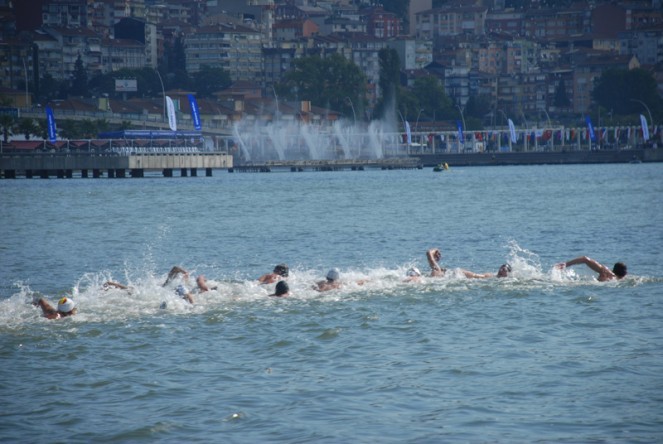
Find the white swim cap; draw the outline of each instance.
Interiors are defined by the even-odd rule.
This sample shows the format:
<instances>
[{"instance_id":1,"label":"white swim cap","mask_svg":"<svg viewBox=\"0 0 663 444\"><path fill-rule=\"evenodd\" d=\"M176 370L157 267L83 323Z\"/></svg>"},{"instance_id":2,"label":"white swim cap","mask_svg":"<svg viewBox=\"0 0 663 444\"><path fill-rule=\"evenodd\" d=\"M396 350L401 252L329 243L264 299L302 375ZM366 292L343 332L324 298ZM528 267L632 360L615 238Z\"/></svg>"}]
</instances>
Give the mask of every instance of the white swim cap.
<instances>
[{"instance_id":1,"label":"white swim cap","mask_svg":"<svg viewBox=\"0 0 663 444\"><path fill-rule=\"evenodd\" d=\"M58 305L58 311L63 313L67 313L71 311L75 308L76 305L73 299L65 297L64 297L59 300Z\"/></svg>"},{"instance_id":2,"label":"white swim cap","mask_svg":"<svg viewBox=\"0 0 663 444\"><path fill-rule=\"evenodd\" d=\"M406 274L408 275L406 276L421 276L421 273L417 267L411 267L411 268L407 270Z\"/></svg>"},{"instance_id":3,"label":"white swim cap","mask_svg":"<svg viewBox=\"0 0 663 444\"><path fill-rule=\"evenodd\" d=\"M338 268L334 268L328 271L326 278L329 280L334 281L339 279L340 278L340 274Z\"/></svg>"}]
</instances>

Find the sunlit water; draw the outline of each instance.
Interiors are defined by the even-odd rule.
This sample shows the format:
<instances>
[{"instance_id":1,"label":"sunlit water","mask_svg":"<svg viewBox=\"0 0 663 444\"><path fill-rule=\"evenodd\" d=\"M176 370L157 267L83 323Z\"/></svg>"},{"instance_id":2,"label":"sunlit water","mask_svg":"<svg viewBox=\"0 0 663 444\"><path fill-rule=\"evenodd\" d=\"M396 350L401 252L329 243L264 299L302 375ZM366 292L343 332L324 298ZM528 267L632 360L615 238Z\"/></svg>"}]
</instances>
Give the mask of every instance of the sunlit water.
<instances>
[{"instance_id":1,"label":"sunlit water","mask_svg":"<svg viewBox=\"0 0 663 444\"><path fill-rule=\"evenodd\" d=\"M15 442L552 442L661 442L663 438L663 257L663 164L454 168L441 174L426 170L242 174L217 173L213 178L26 180L0 180L0 221L4 234L0 247L0 441ZM216 289L200 295L192 307L161 285L173 264L208 277ZM553 264L585 254L611 266L618 259L627 263L631 274L620 282L599 283L582 265L560 272ZM76 317L47 321L30 302L36 293L54 302L64 293L73 296L80 310ZM440 246L449 276L404 283L405 271L413 265L428 273L425 250ZM269 298L275 287L257 285L256 278L281 262L290 264L290 298ZM340 290L320 294L311 288L332 267L338 267L345 284ZM512 278L467 280L457 269L494 273L504 261L513 265ZM132 286L130 291L101 289L109 278Z\"/></svg>"}]
</instances>

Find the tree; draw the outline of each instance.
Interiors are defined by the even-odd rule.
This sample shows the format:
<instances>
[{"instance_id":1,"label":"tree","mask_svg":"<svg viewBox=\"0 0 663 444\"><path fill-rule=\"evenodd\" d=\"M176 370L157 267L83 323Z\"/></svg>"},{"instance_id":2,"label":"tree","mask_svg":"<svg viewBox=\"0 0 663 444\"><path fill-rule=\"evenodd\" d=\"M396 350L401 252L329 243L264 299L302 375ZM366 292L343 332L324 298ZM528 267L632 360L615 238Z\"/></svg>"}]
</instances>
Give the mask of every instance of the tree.
<instances>
[{"instance_id":1,"label":"tree","mask_svg":"<svg viewBox=\"0 0 663 444\"><path fill-rule=\"evenodd\" d=\"M556 87L555 90L553 103L555 107L561 108L565 108L570 106L570 101L566 91L566 87L564 79L562 78Z\"/></svg>"},{"instance_id":2,"label":"tree","mask_svg":"<svg viewBox=\"0 0 663 444\"><path fill-rule=\"evenodd\" d=\"M75 64L74 71L71 89L70 91L72 95L83 96L88 96L88 76L86 68L79 54Z\"/></svg>"},{"instance_id":3,"label":"tree","mask_svg":"<svg viewBox=\"0 0 663 444\"><path fill-rule=\"evenodd\" d=\"M620 69L613 69L605 71L595 84L592 94L594 101L605 109L611 110L616 114L636 114L642 112L642 104L637 101L643 101L655 115L660 113L663 107L661 98L657 92L657 84L651 73L639 68L630 70Z\"/></svg>"},{"instance_id":4,"label":"tree","mask_svg":"<svg viewBox=\"0 0 663 444\"><path fill-rule=\"evenodd\" d=\"M0 128L2 132L3 136L4 142L7 143L10 135L12 135L15 127L16 121L15 117L11 115L7 114L0 114Z\"/></svg>"},{"instance_id":5,"label":"tree","mask_svg":"<svg viewBox=\"0 0 663 444\"><path fill-rule=\"evenodd\" d=\"M400 85L400 60L398 54L394 49L388 48L383 48L378 53L380 71L379 80L380 96L384 104L389 104L397 98L398 89Z\"/></svg>"},{"instance_id":6,"label":"tree","mask_svg":"<svg viewBox=\"0 0 663 444\"><path fill-rule=\"evenodd\" d=\"M37 126L32 118L21 118L16 126L16 130L20 133L24 135L25 140L29 140L32 135L39 135L39 127Z\"/></svg>"},{"instance_id":7,"label":"tree","mask_svg":"<svg viewBox=\"0 0 663 444\"><path fill-rule=\"evenodd\" d=\"M431 119L436 118L442 118L449 114L449 109L453 107L452 102L446 94L440 80L436 77L432 76L429 76L416 79L412 88L412 93L416 99L423 115Z\"/></svg>"},{"instance_id":8,"label":"tree","mask_svg":"<svg viewBox=\"0 0 663 444\"><path fill-rule=\"evenodd\" d=\"M196 92L198 97L211 97L214 92L228 88L232 83L229 73L222 68L214 68L203 64L198 72L193 75L193 88Z\"/></svg>"},{"instance_id":9,"label":"tree","mask_svg":"<svg viewBox=\"0 0 663 444\"><path fill-rule=\"evenodd\" d=\"M362 115L366 82L364 74L353 62L349 61L339 54L335 54L325 59L318 56L301 58L294 61L292 69L284 75L283 79L276 88L280 95L292 100L310 100L313 105L332 108L351 117L353 105L357 116Z\"/></svg>"}]
</instances>

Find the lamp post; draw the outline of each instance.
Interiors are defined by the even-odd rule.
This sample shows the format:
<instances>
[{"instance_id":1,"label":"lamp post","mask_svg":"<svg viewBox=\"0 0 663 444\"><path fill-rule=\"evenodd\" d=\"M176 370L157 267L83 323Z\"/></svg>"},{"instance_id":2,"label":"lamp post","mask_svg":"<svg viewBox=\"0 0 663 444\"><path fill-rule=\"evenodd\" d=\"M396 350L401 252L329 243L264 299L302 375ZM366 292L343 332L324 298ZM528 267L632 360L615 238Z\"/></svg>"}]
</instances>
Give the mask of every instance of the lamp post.
<instances>
[{"instance_id":1,"label":"lamp post","mask_svg":"<svg viewBox=\"0 0 663 444\"><path fill-rule=\"evenodd\" d=\"M159 78L162 89L163 101L163 115L164 123L166 120L166 101L165 90L163 82L160 74L158 70L154 69L157 74L158 78Z\"/></svg>"},{"instance_id":2,"label":"lamp post","mask_svg":"<svg viewBox=\"0 0 663 444\"><path fill-rule=\"evenodd\" d=\"M505 120L508 122L508 118L506 114L502 109L498 109L497 111L498 111L503 115Z\"/></svg>"},{"instance_id":3,"label":"lamp post","mask_svg":"<svg viewBox=\"0 0 663 444\"><path fill-rule=\"evenodd\" d=\"M551 121L549 116L546 110L542 108L540 111L543 111L545 114L547 118L548 126L550 128L552 128Z\"/></svg>"},{"instance_id":4,"label":"lamp post","mask_svg":"<svg viewBox=\"0 0 663 444\"><path fill-rule=\"evenodd\" d=\"M271 87L273 91L275 97L276 105L276 114L278 118L280 114L280 113L278 97L274 87L273 84Z\"/></svg>"},{"instance_id":5,"label":"lamp post","mask_svg":"<svg viewBox=\"0 0 663 444\"><path fill-rule=\"evenodd\" d=\"M649 108L646 104L646 103L640 100L636 99L629 99L632 101L637 102L643 105L647 111L650 119L649 123L653 125L653 121L651 113ZM649 124L648 125L649 127Z\"/></svg>"},{"instance_id":6,"label":"lamp post","mask_svg":"<svg viewBox=\"0 0 663 444\"><path fill-rule=\"evenodd\" d=\"M421 109L419 109L416 121L415 128L415 132L419 131L418 130L418 124L420 116L423 110L423 108Z\"/></svg>"},{"instance_id":7,"label":"lamp post","mask_svg":"<svg viewBox=\"0 0 663 444\"><path fill-rule=\"evenodd\" d=\"M28 89L28 79L27 68L25 60L25 57L22 57L23 67L24 67L25 83L25 106L27 109L28 105L28 96L29 98Z\"/></svg>"},{"instance_id":8,"label":"lamp post","mask_svg":"<svg viewBox=\"0 0 663 444\"><path fill-rule=\"evenodd\" d=\"M350 105L353 113L354 123L355 127L356 125L356 115L352 100L348 97L346 95L345 99Z\"/></svg>"},{"instance_id":9,"label":"lamp post","mask_svg":"<svg viewBox=\"0 0 663 444\"><path fill-rule=\"evenodd\" d=\"M463 125L463 130L466 130L466 127L464 117L463 110L457 103L456 106L459 110L460 112L461 118Z\"/></svg>"}]
</instances>

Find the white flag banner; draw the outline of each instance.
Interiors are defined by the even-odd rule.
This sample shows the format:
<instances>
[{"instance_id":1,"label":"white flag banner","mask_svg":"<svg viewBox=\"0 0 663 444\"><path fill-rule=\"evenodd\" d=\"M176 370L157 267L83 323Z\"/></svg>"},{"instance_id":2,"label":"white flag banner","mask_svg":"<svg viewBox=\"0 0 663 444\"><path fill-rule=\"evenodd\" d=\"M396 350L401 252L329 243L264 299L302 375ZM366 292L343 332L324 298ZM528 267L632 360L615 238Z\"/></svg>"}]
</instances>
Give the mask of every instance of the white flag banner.
<instances>
[{"instance_id":1,"label":"white flag banner","mask_svg":"<svg viewBox=\"0 0 663 444\"><path fill-rule=\"evenodd\" d=\"M167 110L168 120L169 126L172 131L177 131L177 125L174 104L172 100L169 96L166 96Z\"/></svg>"},{"instance_id":2,"label":"white flag banner","mask_svg":"<svg viewBox=\"0 0 663 444\"><path fill-rule=\"evenodd\" d=\"M516 143L517 142L517 138L514 124L512 120L510 119L508 119L508 124L510 132L511 141L512 143Z\"/></svg>"},{"instance_id":3,"label":"white flag banner","mask_svg":"<svg viewBox=\"0 0 663 444\"><path fill-rule=\"evenodd\" d=\"M410 145L412 144L412 138L410 125L408 121L405 121L406 132L407 140L407 144Z\"/></svg>"},{"instance_id":4,"label":"white flag banner","mask_svg":"<svg viewBox=\"0 0 663 444\"><path fill-rule=\"evenodd\" d=\"M640 118L642 129L643 137L644 141L648 141L650 137L649 136L648 124L646 119L644 115L640 114Z\"/></svg>"}]
</instances>

